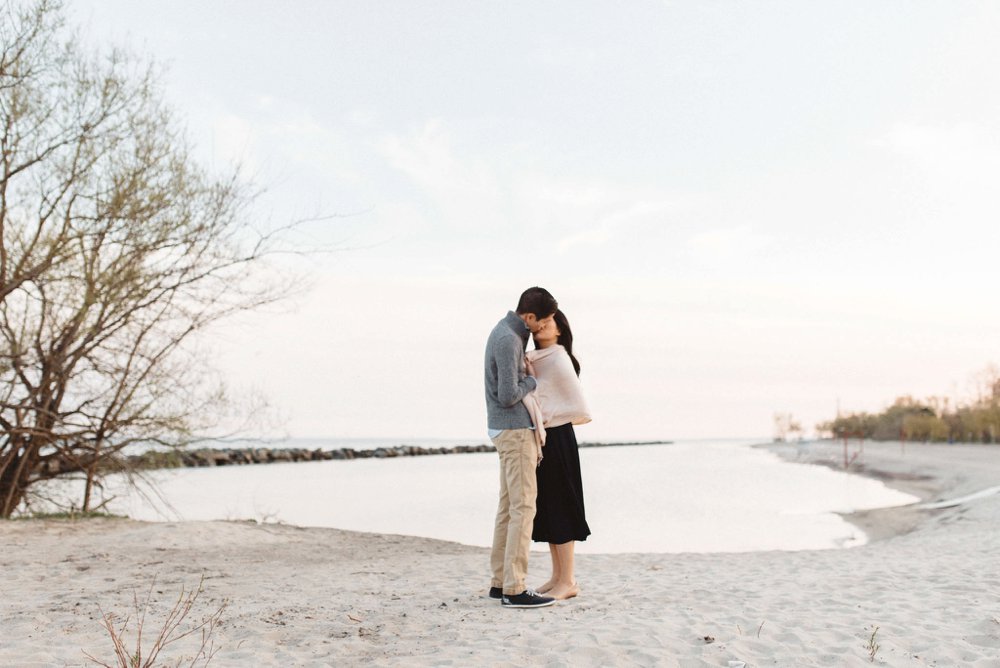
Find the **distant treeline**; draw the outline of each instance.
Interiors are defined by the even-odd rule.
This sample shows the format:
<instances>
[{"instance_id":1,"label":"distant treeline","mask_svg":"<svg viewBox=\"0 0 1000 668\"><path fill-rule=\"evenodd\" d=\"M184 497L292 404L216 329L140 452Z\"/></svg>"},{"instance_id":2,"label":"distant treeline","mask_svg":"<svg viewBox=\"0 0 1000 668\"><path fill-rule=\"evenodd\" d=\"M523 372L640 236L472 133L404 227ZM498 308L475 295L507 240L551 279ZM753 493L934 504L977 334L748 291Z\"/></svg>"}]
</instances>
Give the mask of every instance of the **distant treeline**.
<instances>
[{"instance_id":1,"label":"distant treeline","mask_svg":"<svg viewBox=\"0 0 1000 668\"><path fill-rule=\"evenodd\" d=\"M934 397L921 401L909 396L897 398L893 404L879 414L855 413L840 416L831 421L817 425L817 430L835 437L862 437L875 440L900 440L942 442L996 443L1000 437L1000 374L993 367L982 372L978 398L966 404L952 405L948 398Z\"/></svg>"}]
</instances>

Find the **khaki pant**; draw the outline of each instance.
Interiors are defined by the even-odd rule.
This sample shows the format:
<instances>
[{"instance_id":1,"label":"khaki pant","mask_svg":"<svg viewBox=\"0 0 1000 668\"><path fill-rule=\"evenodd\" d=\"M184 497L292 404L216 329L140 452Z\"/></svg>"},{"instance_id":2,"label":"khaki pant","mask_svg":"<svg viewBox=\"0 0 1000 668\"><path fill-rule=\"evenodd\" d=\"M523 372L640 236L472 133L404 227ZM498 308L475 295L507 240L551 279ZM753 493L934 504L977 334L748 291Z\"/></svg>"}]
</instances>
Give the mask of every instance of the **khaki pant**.
<instances>
[{"instance_id":1,"label":"khaki pant","mask_svg":"<svg viewBox=\"0 0 1000 668\"><path fill-rule=\"evenodd\" d=\"M500 494L495 526L491 559L492 578L491 587L502 587L504 594L511 595L519 594L526 590L526 580L530 542L536 509L537 482L536 477L536 447L532 429L512 429L504 431L492 440L498 452L500 464Z\"/></svg>"}]
</instances>

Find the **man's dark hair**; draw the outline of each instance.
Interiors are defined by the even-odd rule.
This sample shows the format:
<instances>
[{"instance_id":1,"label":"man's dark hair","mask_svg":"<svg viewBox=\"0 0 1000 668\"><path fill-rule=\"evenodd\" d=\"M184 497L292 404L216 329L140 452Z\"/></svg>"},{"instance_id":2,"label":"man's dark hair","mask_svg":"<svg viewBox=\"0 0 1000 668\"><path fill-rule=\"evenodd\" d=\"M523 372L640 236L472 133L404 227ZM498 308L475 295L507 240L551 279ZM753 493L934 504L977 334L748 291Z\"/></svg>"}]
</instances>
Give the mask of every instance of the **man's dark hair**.
<instances>
[{"instance_id":1,"label":"man's dark hair","mask_svg":"<svg viewBox=\"0 0 1000 668\"><path fill-rule=\"evenodd\" d=\"M554 314L558 308L558 304L554 297L546 290L540 287L531 287L523 292L519 300L516 310L516 314L525 314L532 313L539 319L546 318Z\"/></svg>"}]
</instances>

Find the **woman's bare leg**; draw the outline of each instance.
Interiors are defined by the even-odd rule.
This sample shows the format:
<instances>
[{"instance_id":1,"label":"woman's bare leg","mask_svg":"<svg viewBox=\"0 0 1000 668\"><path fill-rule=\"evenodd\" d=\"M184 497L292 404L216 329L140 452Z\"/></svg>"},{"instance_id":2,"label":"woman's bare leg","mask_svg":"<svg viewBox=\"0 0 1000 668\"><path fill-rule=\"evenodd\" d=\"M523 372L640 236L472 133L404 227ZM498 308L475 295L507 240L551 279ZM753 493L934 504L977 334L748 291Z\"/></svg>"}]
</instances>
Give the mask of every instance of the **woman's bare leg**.
<instances>
[{"instance_id":1,"label":"woman's bare leg","mask_svg":"<svg viewBox=\"0 0 1000 668\"><path fill-rule=\"evenodd\" d=\"M550 543L549 545L552 564L552 574L548 581L536 590L539 594L544 594L552 589L560 578L561 570L556 545Z\"/></svg>"},{"instance_id":2,"label":"woman's bare leg","mask_svg":"<svg viewBox=\"0 0 1000 668\"><path fill-rule=\"evenodd\" d=\"M553 572L552 586L547 591L549 596L561 600L578 596L579 590L575 579L574 566L574 559L575 541L570 541L566 543L556 545L550 544L550 549L553 555L553 562L559 564L558 578Z\"/></svg>"}]
</instances>

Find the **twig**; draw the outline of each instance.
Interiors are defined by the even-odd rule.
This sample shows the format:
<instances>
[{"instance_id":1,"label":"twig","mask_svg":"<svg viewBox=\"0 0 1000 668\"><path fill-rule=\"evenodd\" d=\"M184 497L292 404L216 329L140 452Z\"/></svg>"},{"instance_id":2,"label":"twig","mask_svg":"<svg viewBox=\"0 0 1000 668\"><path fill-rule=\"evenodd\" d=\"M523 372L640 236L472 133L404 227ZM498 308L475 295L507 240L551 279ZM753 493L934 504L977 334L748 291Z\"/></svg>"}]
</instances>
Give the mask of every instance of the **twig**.
<instances>
[{"instance_id":1,"label":"twig","mask_svg":"<svg viewBox=\"0 0 1000 668\"><path fill-rule=\"evenodd\" d=\"M228 605L228 600L224 600L216 610L184 632L180 628L192 611L199 597L203 592L204 574L196 588L189 591L182 586L180 594L172 608L168 611L154 642L148 648L144 648L142 638L155 584L155 577L144 600L140 602L137 592L133 589L133 606L137 621L135 651L130 654L126 648L125 641L130 617L125 617L120 627L116 627L113 614L104 612L100 607L102 625L108 633L115 651L116 667L106 663L84 651L86 657L105 668L150 668L163 663L157 663L157 657L169 645L194 634L200 634L200 643L188 666L194 668L201 660L206 667L218 651L211 636L221 622L222 615ZM183 659L178 659L177 666L181 665Z\"/></svg>"},{"instance_id":2,"label":"twig","mask_svg":"<svg viewBox=\"0 0 1000 668\"><path fill-rule=\"evenodd\" d=\"M870 660L873 663L880 648L880 646L876 641L876 635L880 627L878 626L874 626L866 648L869 654Z\"/></svg>"}]
</instances>

